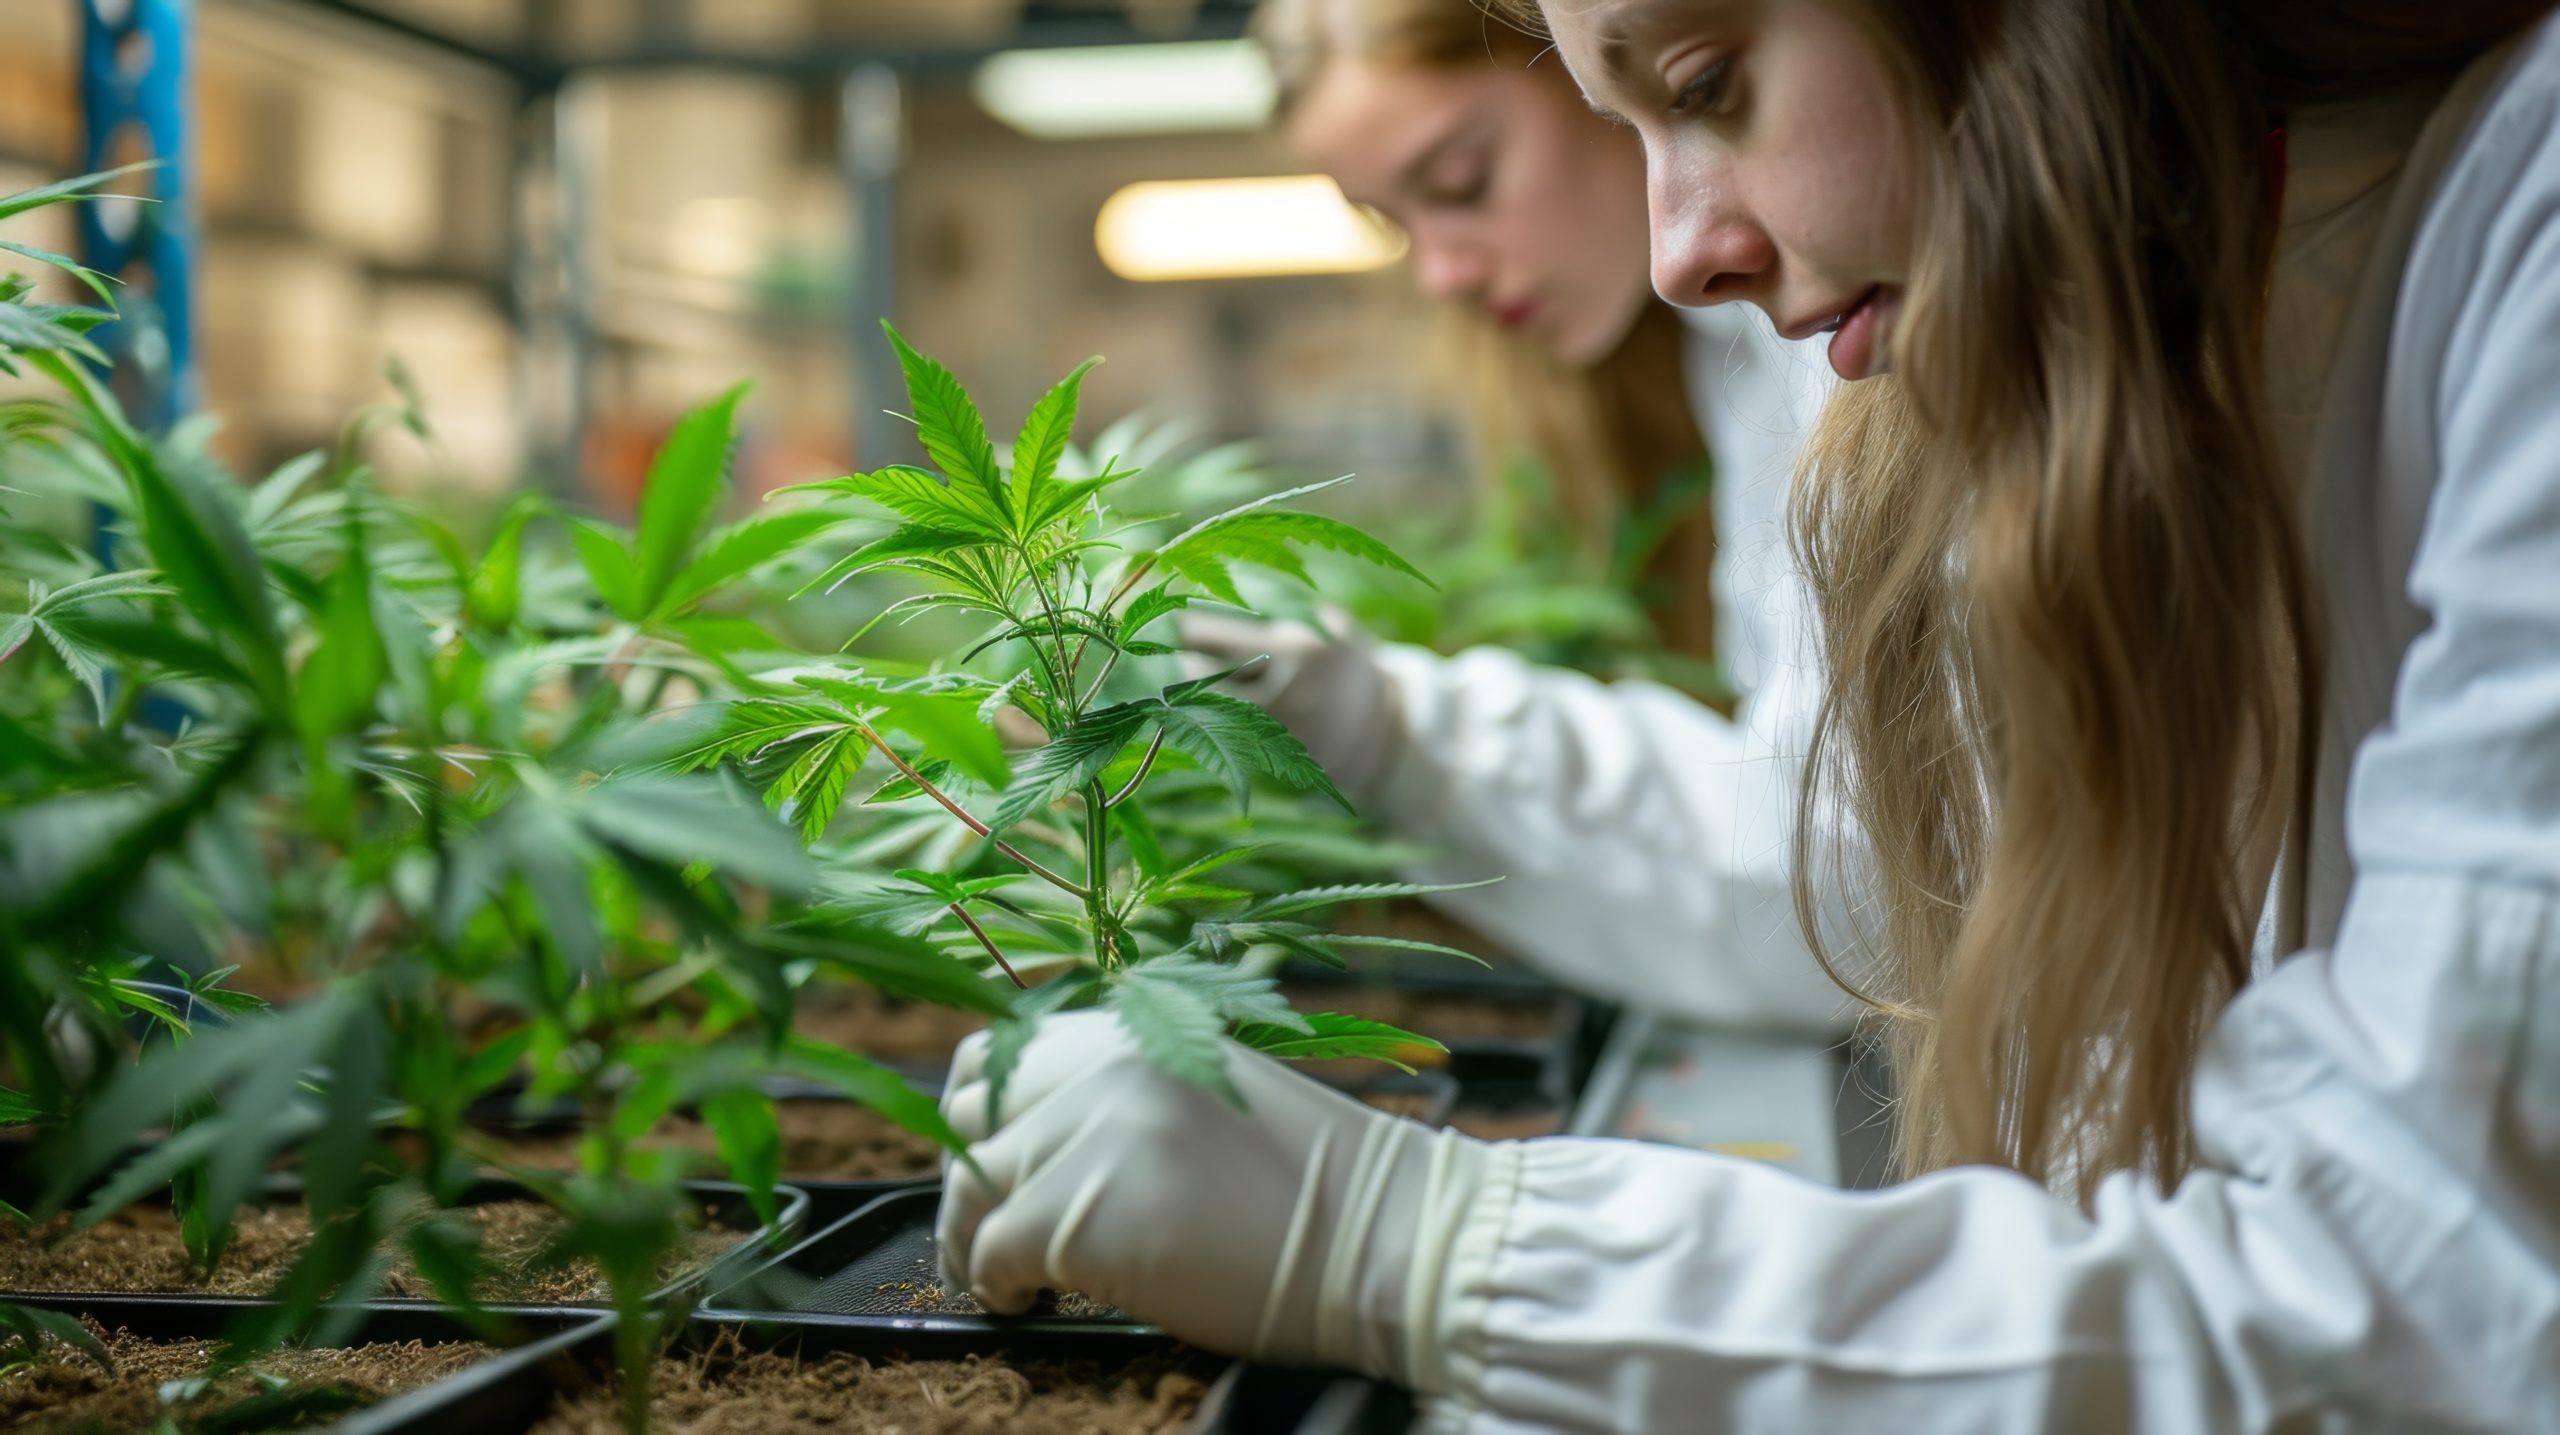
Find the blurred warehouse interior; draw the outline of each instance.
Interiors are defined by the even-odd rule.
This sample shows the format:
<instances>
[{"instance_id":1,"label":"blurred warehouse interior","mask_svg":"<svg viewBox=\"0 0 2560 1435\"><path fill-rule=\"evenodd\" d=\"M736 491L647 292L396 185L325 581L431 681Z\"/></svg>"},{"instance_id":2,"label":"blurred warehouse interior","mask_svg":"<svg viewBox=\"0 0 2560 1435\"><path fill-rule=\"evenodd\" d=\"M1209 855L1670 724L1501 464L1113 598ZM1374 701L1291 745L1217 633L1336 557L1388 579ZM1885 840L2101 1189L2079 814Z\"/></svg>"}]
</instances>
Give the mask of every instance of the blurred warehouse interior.
<instances>
[{"instance_id":1,"label":"blurred warehouse interior","mask_svg":"<svg viewBox=\"0 0 2560 1435\"><path fill-rule=\"evenodd\" d=\"M876 325L883 315L952 364L1005 429L1058 373L1096 352L1109 358L1086 385L1087 433L1128 412L1197 423L1202 442L1253 437L1280 467L1363 474L1369 495L1461 492L1462 440L1427 376L1431 312L1392 265L1399 245L1320 181L1199 189L1188 181L1286 180L1298 171L1261 123L1270 89L1244 34L1242 0L24 0L9 0L0 53L0 193L82 171L93 129L109 164L153 152L140 126L115 126L82 76L83 45L128 27L110 63L137 79L157 62L134 8L174 10L184 30L183 159L170 171L192 208L194 403L223 417L222 454L247 471L327 441L352 407L388 396L385 365L397 359L424 397L435 444L388 436L378 462L403 482L488 489L543 483L627 511L653 447L682 408L752 378L743 477L757 489L905 455L885 407L904 407ZM69 208L33 214L10 237L64 251L82 247Z\"/></svg>"}]
</instances>

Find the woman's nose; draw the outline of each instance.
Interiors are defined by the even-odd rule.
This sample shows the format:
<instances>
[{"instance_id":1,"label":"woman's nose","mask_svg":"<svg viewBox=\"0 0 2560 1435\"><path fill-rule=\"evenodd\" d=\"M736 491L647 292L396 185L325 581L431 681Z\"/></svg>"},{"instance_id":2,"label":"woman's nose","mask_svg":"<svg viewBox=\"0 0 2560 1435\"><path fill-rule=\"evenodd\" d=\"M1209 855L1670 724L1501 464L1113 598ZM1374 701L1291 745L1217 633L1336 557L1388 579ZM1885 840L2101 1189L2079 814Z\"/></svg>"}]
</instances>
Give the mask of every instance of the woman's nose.
<instances>
[{"instance_id":1,"label":"woman's nose","mask_svg":"<svg viewBox=\"0 0 2560 1435\"><path fill-rule=\"evenodd\" d=\"M1474 298L1486 287L1490 269L1477 247L1440 237L1416 234L1414 255L1418 285L1427 296L1439 300Z\"/></svg>"},{"instance_id":2,"label":"woman's nose","mask_svg":"<svg viewBox=\"0 0 2560 1435\"><path fill-rule=\"evenodd\" d=\"M1649 185L1652 279L1663 300L1686 308L1749 298L1773 265L1776 251L1766 232L1717 185L1665 184L1658 180Z\"/></svg>"}]
</instances>

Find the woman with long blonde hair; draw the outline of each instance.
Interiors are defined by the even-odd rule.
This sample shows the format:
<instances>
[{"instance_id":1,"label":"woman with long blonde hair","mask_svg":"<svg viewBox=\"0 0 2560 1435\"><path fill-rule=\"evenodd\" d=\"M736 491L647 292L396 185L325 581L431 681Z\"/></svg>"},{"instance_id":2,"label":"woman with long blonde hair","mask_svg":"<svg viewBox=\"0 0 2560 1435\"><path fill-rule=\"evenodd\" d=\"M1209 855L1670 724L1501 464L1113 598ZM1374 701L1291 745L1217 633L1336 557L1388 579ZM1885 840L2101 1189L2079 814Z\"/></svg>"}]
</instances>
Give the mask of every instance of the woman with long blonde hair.
<instances>
[{"instance_id":1,"label":"woman with long blonde hair","mask_svg":"<svg viewBox=\"0 0 2560 1435\"><path fill-rule=\"evenodd\" d=\"M1844 974L1900 1031L1904 1185L1843 1196L1741 1163L1607 1142L1476 1143L1360 1112L1254 1055L1228 1058L1248 1113L1159 1077L1105 1019L1057 1021L1035 1041L991 1131L982 1085L955 1084L949 1110L983 1136L945 1201L945 1264L1006 1310L1044 1283L1071 1284L1219 1348L1363 1369L1414 1385L1438 1430L2515 1430L2560 1428L2560 247L2560 24L2548 0L2265 0L1545 0L1542 17L1588 96L1632 127L1647 151L1656 288L1688 304L1752 303L1789 335L1822 336L1841 379L1797 489L1796 534L1831 662L1806 820L1837 810L1858 840L1804 847L1856 856L1862 931L1824 933Z\"/></svg>"},{"instance_id":2,"label":"woman with long blonde hair","mask_svg":"<svg viewBox=\"0 0 2560 1435\"><path fill-rule=\"evenodd\" d=\"M1852 1008L1795 936L1786 841L1814 704L1806 608L1783 552L1785 486L1828 374L1810 346L1785 346L1746 310L1676 310L1653 293L1647 262L1642 149L1594 114L1546 47L1466 0L1262 0L1253 27L1281 85L1280 128L1294 151L1409 235L1414 282L1446 306L1487 456L1532 451L1557 475L1587 540L1652 507L1669 472L1712 456L1712 503L1657 550L1667 595L1656 609L1662 633L1694 654L1714 653L1739 699L1729 714L1658 681L1603 682L1487 644L1448 658L1420 647L1374 644L1358 633L1193 617L1185 643L1236 662L1269 655L1231 687L1287 722L1375 823L1436 853L1414 878L1466 886L1434 900L1544 973L1581 990L1722 1025L1830 1034L1846 1024ZM1831 1112L1808 1101L1799 1120L1827 1127ZM1827 1089L1829 1072L1815 1069L1801 1085Z\"/></svg>"}]
</instances>

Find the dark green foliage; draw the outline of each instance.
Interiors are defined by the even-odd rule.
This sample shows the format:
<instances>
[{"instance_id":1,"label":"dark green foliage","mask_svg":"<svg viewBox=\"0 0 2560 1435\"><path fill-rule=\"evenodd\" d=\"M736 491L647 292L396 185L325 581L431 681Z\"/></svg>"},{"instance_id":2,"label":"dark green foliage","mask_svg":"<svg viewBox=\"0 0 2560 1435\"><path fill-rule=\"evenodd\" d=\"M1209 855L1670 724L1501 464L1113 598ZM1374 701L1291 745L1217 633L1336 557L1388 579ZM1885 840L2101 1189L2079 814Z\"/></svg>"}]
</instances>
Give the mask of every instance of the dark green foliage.
<instances>
[{"instance_id":1,"label":"dark green foliage","mask_svg":"<svg viewBox=\"0 0 2560 1435\"><path fill-rule=\"evenodd\" d=\"M889 680L846 666L768 675L766 694L737 697L667 761L679 769L724 762L747 777L823 851L866 767L890 768L861 809L926 803L980 842L948 853L943 871L911 867L846 897L843 910L908 936L943 941L1016 979L1035 963L1084 969L1025 990L996 1028L988 1082L998 1091L1041 1014L1073 1005L1109 1006L1151 1058L1180 1078L1233 1095L1224 1073L1225 1038L1240 1029L1317 1036L1243 960L1257 949L1332 954L1323 927L1251 908L1249 890L1203 880L1254 849L1233 843L1174 864L1149 811L1198 811L1213 793L1242 815L1258 785L1350 806L1293 735L1254 705L1214 690L1231 673L1161 682L1107 702L1107 686L1174 648L1141 635L1199 599L1240 607L1239 566L1305 580L1301 549L1330 550L1417 581L1422 575L1386 546L1343 521L1280 506L1329 483L1258 497L1153 542L1154 524L1115 514L1106 491L1140 475L1109 460L1069 474L1082 365L1037 402L1003 463L976 407L954 376L893 332L923 447L940 471L899 466L786 490L875 522L876 535L835 559L809 587L829 589L883 570L906 575L921 587L885 603L873 623L933 608L977 616L988 626L940 667ZM1420 1038L1363 1031L1362 1055L1428 1047ZM1037 741L1009 759L991 744L1004 728Z\"/></svg>"}]
</instances>

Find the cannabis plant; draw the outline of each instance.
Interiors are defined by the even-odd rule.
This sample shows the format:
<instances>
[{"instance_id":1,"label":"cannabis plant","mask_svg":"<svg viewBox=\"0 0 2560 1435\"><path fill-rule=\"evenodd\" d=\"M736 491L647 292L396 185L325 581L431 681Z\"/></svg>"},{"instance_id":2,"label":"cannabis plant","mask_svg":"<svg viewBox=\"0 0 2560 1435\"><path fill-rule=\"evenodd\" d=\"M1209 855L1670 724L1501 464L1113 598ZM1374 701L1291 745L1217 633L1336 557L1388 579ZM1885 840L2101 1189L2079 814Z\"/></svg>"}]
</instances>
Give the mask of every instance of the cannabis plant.
<instances>
[{"instance_id":1,"label":"cannabis plant","mask_svg":"<svg viewBox=\"0 0 2560 1435\"><path fill-rule=\"evenodd\" d=\"M1037 401L1002 460L976 406L951 372L891 332L930 469L899 465L787 490L854 517L887 515L887 530L834 558L803 591L827 590L884 569L918 580L918 590L886 604L846 648L855 649L878 624L925 611L962 613L983 625L977 637L928 668L838 660L763 673L755 691L718 704L664 762L679 771L724 765L742 773L814 843L824 838L866 769L887 780L858 805L933 809L970 840L937 868L905 867L885 881L851 878L839 909L970 955L1013 990L994 1022L987 1081L999 1091L1042 1014L1084 1004L1113 1009L1148 1056L1174 1075L1231 1097L1222 1044L1229 1035L1284 1056L1398 1058L1434 1044L1373 1020L1292 1011L1252 955L1284 951L1339 966L1343 945L1447 950L1425 942L1331 933L1319 917L1340 902L1437 890L1399 884L1353 884L1260 894L1226 884L1224 873L1258 851L1249 841L1196 852L1172 851L1149 811L1164 789L1197 794L1204 782L1243 812L1260 782L1350 805L1294 736L1254 705L1217 690L1235 670L1156 681L1131 677L1147 661L1176 655L1169 619L1198 603L1244 609L1237 570L1251 566L1304 582L1306 550L1332 551L1421 583L1425 577L1387 546L1345 521L1285 506L1344 479L1266 495L1174 531L1115 511L1110 492L1138 472L1109 461L1071 470L1066 463L1087 362Z\"/></svg>"},{"instance_id":2,"label":"cannabis plant","mask_svg":"<svg viewBox=\"0 0 2560 1435\"><path fill-rule=\"evenodd\" d=\"M1486 643L1507 647L1541 663L1570 667L1607 679L1644 678L1669 684L1709 702L1731 701L1729 680L1715 661L1672 647L1654 615L1678 595L1665 592L1658 561L1667 542L1707 512L1716 470L1706 458L1674 470L1642 501L1612 510L1601 543L1586 542L1560 499L1557 477L1541 460L1524 453L1511 458L1465 514L1403 519L1394 529L1412 551L1428 552L1446 590L1419 599L1406 586L1377 582L1351 566L1321 573L1326 598L1380 636L1454 651Z\"/></svg>"},{"instance_id":3,"label":"cannabis plant","mask_svg":"<svg viewBox=\"0 0 2560 1435\"><path fill-rule=\"evenodd\" d=\"M290 1154L315 1237L233 1336L242 1353L296 1333L340 1330L398 1260L467 1312L487 1262L462 1206L479 1171L510 1159L468 1117L490 1101L576 1102L590 1130L574 1173L514 1172L562 1216L549 1257L594 1261L622 1313L637 1405L651 1291L688 1218L684 1161L645 1138L678 1105L697 1110L759 1210L773 1212L778 1146L767 1082L780 1074L831 1085L938 1141L955 1142L930 1099L860 1056L789 1037L793 973L816 964L965 1003L985 984L927 944L818 907L820 873L787 829L730 779L617 770L632 724L674 680L710 693L781 647L730 606L753 569L829 522L823 515L764 515L719 527L737 394L688 416L660 455L634 532L522 503L476 546L426 507L379 491L363 458L365 436L392 422L427 431L412 398L356 415L337 444L246 485L214 462L201 421L155 437L129 423L101 376L87 332L107 311L36 304L17 278L0 285L0 366L31 385L0 412L0 552L25 603L0 628L0 1037L15 1075L5 1107L48 1128L31 1166L49 1179L31 1215L88 1224L155 1194L173 1198L198 1267L220 1260L235 1216ZM229 961L245 958L290 977L296 1000L136 1052L114 1018L147 998L135 975L178 973L210 1000ZM95 178L0 201L0 217L89 191Z\"/></svg>"}]
</instances>

